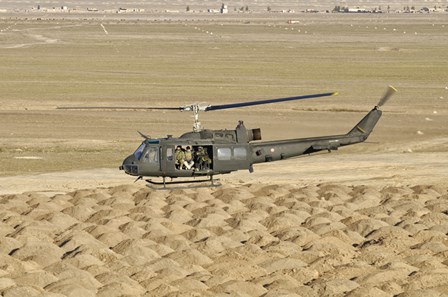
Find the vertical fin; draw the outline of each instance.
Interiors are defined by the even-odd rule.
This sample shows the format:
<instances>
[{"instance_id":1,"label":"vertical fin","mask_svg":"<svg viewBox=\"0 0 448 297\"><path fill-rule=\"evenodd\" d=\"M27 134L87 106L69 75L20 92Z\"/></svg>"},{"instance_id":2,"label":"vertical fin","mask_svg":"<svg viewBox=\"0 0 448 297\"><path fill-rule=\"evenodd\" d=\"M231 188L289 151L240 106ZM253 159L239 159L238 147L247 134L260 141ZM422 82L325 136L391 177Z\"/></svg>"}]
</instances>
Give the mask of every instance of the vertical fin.
<instances>
[{"instance_id":1,"label":"vertical fin","mask_svg":"<svg viewBox=\"0 0 448 297\"><path fill-rule=\"evenodd\" d=\"M378 109L376 107L370 111L349 133L347 135L353 136L362 135L368 135L370 134L380 118L382 114L382 111Z\"/></svg>"}]
</instances>

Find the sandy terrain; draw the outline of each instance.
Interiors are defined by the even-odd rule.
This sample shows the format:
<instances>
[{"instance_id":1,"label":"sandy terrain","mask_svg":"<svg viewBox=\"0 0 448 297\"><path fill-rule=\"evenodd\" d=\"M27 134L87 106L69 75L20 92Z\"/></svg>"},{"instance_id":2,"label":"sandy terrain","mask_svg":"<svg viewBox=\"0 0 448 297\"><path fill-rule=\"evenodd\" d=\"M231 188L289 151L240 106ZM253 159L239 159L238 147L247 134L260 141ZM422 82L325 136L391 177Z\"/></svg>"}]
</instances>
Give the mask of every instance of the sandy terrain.
<instances>
[{"instance_id":1,"label":"sandy terrain","mask_svg":"<svg viewBox=\"0 0 448 297\"><path fill-rule=\"evenodd\" d=\"M448 174L445 168L434 168L433 179L425 180L431 185L421 184L422 174L432 174L429 167L418 173L409 167L422 165L422 159L400 167L397 160L376 156L369 162L357 159L343 163L344 169L362 173L339 172L334 158L316 157L317 163L305 162L304 166L311 166L311 172L301 169L288 176L270 178L283 167L261 168L257 181L226 181L222 187L210 189L179 189L167 191L155 191L138 184L75 190L58 194L31 192L0 196L1 237L0 242L1 271L0 290L4 296L273 296L441 296L448 293ZM87 172L70 173L77 182L67 183L66 176L43 175L28 180L28 186L43 191L37 180L53 190L122 182L110 173L101 171L107 179L94 176L95 180L80 185ZM360 168L353 165L358 161L363 164ZM324 171L335 171L336 177ZM234 178L247 178L237 174ZM290 165L285 171L293 171ZM2 184L9 179L1 178Z\"/></svg>"},{"instance_id":2,"label":"sandy terrain","mask_svg":"<svg viewBox=\"0 0 448 297\"><path fill-rule=\"evenodd\" d=\"M448 289L448 153L384 153L328 154L256 166L254 173L239 172L221 179L223 186L217 188L158 190L147 189L142 182L133 184L132 179L113 169L86 170L0 178L0 231L0 292L6 296L226 296L447 296Z\"/></svg>"},{"instance_id":3,"label":"sandy terrain","mask_svg":"<svg viewBox=\"0 0 448 297\"><path fill-rule=\"evenodd\" d=\"M0 20L0 70L2 74L0 100L0 296L406 296L448 296L448 61L447 18L392 16L307 16L292 28L283 20L270 20L252 24L234 23L119 23L110 20L70 21ZM239 172L221 177L222 187L155 191L117 170L120 162L140 144L136 129L153 136L177 135L192 128L189 114L122 111L58 111L57 105L181 105L206 99L209 103L232 102L297 95L315 92L340 91L339 97L203 115L202 120L207 128L232 128L241 118L249 128L261 127L264 140L346 133L376 103L389 83L400 90L384 108L384 115L368 142L334 152L255 166L255 173Z\"/></svg>"}]
</instances>

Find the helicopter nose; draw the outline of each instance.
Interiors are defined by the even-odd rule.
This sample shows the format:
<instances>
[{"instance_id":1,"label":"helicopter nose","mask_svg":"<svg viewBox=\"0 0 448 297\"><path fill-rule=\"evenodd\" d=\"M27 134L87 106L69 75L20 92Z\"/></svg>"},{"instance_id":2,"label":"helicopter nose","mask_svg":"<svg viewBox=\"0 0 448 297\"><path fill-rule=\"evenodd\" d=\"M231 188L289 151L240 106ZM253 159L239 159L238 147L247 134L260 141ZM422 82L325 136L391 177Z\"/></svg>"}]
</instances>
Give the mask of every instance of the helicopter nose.
<instances>
[{"instance_id":1,"label":"helicopter nose","mask_svg":"<svg viewBox=\"0 0 448 297\"><path fill-rule=\"evenodd\" d=\"M124 170L125 172L126 173L130 175L137 176L138 174L138 166L136 163L136 159L134 155L130 155L124 160L122 166L119 167L120 170Z\"/></svg>"}]
</instances>

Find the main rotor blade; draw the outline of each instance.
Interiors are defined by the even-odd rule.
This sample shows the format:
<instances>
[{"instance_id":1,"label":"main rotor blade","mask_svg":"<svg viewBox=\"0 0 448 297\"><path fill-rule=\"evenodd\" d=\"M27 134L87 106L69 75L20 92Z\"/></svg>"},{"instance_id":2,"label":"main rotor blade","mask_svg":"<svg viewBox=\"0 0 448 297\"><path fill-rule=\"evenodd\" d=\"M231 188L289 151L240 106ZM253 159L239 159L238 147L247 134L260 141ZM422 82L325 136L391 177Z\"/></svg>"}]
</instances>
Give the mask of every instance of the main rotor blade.
<instances>
[{"instance_id":1,"label":"main rotor blade","mask_svg":"<svg viewBox=\"0 0 448 297\"><path fill-rule=\"evenodd\" d=\"M337 92L333 92L331 93L326 93L307 95L291 97L272 99L253 101L247 102L235 103L220 105L214 105L208 106L205 110L205 111L209 111L226 109L244 107L249 106L266 104L282 102L289 101L307 99L329 96L333 96L337 95Z\"/></svg>"},{"instance_id":2,"label":"main rotor blade","mask_svg":"<svg viewBox=\"0 0 448 297\"><path fill-rule=\"evenodd\" d=\"M70 106L64 106L60 107L57 107L57 109L74 110L80 110L84 109L89 110L106 110L104 109L113 110L183 110L183 108L181 107L130 107L120 106L116 107L108 106L86 106L82 107Z\"/></svg>"},{"instance_id":3,"label":"main rotor blade","mask_svg":"<svg viewBox=\"0 0 448 297\"><path fill-rule=\"evenodd\" d=\"M378 104L376 105L379 107L383 106L390 98L396 91L397 93L397 89L396 89L392 86L388 86L388 88L386 92L380 100Z\"/></svg>"}]
</instances>

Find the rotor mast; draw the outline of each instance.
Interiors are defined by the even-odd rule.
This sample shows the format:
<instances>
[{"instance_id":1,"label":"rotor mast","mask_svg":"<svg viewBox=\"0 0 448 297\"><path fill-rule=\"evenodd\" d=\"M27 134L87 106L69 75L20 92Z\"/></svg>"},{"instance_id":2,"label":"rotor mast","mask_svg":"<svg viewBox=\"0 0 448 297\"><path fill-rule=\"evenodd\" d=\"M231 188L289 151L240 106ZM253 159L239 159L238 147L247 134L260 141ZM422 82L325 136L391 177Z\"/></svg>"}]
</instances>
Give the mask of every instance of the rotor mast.
<instances>
[{"instance_id":1,"label":"rotor mast","mask_svg":"<svg viewBox=\"0 0 448 297\"><path fill-rule=\"evenodd\" d=\"M194 132L198 132L202 130L202 127L200 122L199 121L199 110L200 110L198 105L194 105L193 107L194 119L193 130Z\"/></svg>"},{"instance_id":2,"label":"rotor mast","mask_svg":"<svg viewBox=\"0 0 448 297\"><path fill-rule=\"evenodd\" d=\"M202 129L203 128L200 121L199 120L199 112L202 111L207 111L207 109L211 106L209 105L203 105L195 103L195 104L185 106L181 107L180 108L181 111L192 111L193 113L194 118L193 129L194 132L200 132Z\"/></svg>"}]
</instances>

